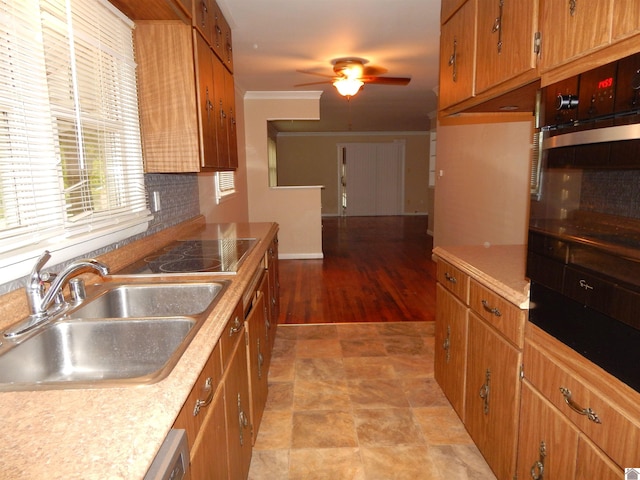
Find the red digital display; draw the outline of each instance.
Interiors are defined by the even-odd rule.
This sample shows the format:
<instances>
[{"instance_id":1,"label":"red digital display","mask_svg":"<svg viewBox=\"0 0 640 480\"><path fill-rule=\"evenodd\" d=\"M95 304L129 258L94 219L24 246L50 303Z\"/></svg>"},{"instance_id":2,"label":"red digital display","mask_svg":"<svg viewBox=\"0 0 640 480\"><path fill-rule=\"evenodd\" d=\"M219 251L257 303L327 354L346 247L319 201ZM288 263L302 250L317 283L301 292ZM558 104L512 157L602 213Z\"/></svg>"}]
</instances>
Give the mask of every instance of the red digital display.
<instances>
[{"instance_id":1,"label":"red digital display","mask_svg":"<svg viewBox=\"0 0 640 480\"><path fill-rule=\"evenodd\" d=\"M613 77L608 77L608 78L601 80L598 83L598 89L605 89L611 87L613 84Z\"/></svg>"}]
</instances>

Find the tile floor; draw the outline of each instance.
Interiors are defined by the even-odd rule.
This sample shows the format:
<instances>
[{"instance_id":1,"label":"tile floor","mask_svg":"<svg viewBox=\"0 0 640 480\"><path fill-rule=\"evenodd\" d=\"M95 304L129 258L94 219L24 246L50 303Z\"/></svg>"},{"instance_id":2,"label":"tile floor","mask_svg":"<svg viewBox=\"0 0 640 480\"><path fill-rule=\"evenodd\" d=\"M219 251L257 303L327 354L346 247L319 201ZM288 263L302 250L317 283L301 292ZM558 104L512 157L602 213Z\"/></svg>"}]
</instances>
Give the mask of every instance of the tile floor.
<instances>
[{"instance_id":1,"label":"tile floor","mask_svg":"<svg viewBox=\"0 0 640 480\"><path fill-rule=\"evenodd\" d=\"M253 480L309 480L316 479L345 480L382 480L399 479L422 480L489 480L495 478L433 378L433 322L396 322L388 323L302 325L279 325L269 375L270 386L266 409L254 448L249 478Z\"/></svg>"}]
</instances>

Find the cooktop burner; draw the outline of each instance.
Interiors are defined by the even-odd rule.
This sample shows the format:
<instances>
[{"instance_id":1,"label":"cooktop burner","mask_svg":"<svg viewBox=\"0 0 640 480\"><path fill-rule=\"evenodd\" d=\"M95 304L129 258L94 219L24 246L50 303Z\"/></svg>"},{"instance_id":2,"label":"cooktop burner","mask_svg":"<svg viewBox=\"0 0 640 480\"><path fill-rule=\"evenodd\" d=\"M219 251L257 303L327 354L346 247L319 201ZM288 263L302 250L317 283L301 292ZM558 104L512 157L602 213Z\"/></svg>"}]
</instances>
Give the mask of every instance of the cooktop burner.
<instances>
[{"instance_id":1,"label":"cooktop burner","mask_svg":"<svg viewBox=\"0 0 640 480\"><path fill-rule=\"evenodd\" d=\"M235 239L205 240L182 240L176 241L137 262L126 267L116 274L133 275L159 275L189 273L216 273L235 274L243 260L256 243L258 239Z\"/></svg>"}]
</instances>

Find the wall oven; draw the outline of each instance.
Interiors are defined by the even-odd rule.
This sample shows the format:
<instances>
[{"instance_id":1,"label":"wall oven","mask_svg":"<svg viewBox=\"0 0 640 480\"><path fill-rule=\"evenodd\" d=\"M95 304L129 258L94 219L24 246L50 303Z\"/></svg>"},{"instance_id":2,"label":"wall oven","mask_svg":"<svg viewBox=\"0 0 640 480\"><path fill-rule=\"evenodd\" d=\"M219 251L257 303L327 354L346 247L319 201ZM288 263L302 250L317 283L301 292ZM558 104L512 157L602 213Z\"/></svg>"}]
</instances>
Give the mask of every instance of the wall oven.
<instances>
[{"instance_id":1,"label":"wall oven","mask_svg":"<svg viewBox=\"0 0 640 480\"><path fill-rule=\"evenodd\" d=\"M640 350L640 53L543 88L539 116L541 120L542 154L539 173L540 190L531 200L527 264L527 274L531 281L529 320L636 390L640 392L640 365L638 354Z\"/></svg>"}]
</instances>

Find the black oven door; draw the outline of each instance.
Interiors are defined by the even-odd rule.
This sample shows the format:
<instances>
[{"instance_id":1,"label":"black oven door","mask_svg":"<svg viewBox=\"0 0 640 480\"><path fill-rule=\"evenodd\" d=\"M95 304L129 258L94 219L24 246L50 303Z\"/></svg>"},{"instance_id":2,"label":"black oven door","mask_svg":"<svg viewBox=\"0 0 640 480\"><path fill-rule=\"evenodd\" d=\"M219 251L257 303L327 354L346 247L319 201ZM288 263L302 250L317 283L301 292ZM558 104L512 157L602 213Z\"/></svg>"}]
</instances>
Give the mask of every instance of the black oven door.
<instances>
[{"instance_id":1,"label":"black oven door","mask_svg":"<svg viewBox=\"0 0 640 480\"><path fill-rule=\"evenodd\" d=\"M602 313L532 280L530 290L530 302L529 321L541 328L640 393L640 366L638 360L638 349L640 345L640 331L624 323Z\"/></svg>"}]
</instances>

